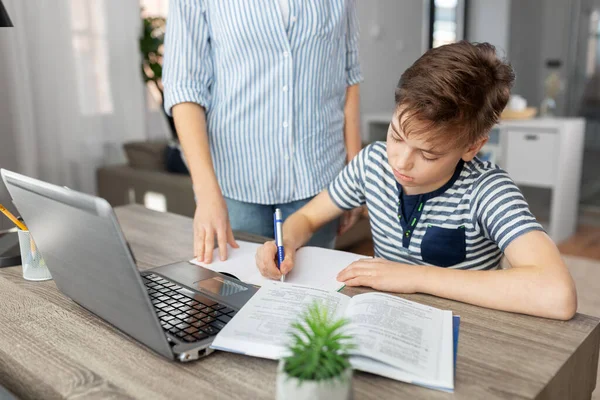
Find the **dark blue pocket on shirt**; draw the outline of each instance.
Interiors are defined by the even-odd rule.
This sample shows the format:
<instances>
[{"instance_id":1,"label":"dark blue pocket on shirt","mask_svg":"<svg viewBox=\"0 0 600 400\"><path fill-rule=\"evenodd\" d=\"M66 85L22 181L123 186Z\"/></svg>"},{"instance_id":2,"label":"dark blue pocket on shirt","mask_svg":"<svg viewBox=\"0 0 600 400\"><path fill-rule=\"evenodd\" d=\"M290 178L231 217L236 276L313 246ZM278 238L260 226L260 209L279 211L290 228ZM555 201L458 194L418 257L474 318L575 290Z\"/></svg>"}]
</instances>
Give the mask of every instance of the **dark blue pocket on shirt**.
<instances>
[{"instance_id":1,"label":"dark blue pocket on shirt","mask_svg":"<svg viewBox=\"0 0 600 400\"><path fill-rule=\"evenodd\" d=\"M453 228L445 228L434 226L429 226L422 240L421 247L421 256L424 261L435 266L446 267L458 264L464 261L466 257L466 246L465 227Z\"/></svg>"}]
</instances>

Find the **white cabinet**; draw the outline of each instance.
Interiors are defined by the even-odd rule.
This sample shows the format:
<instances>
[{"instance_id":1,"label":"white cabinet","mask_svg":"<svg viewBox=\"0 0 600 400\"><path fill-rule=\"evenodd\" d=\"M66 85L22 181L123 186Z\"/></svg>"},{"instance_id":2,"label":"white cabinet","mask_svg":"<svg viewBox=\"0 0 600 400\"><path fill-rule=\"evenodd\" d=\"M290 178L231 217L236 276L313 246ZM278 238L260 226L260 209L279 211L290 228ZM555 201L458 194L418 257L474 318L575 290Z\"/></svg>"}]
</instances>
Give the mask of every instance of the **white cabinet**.
<instances>
[{"instance_id":1,"label":"white cabinet","mask_svg":"<svg viewBox=\"0 0 600 400\"><path fill-rule=\"evenodd\" d=\"M496 145L490 145L499 156L495 162L509 173L512 179L520 186L530 186L551 189L551 198L548 234L557 243L566 239L574 234L577 224L585 125L585 121L580 118L549 118L518 121L504 121L498 125L499 139Z\"/></svg>"},{"instance_id":2,"label":"white cabinet","mask_svg":"<svg viewBox=\"0 0 600 400\"><path fill-rule=\"evenodd\" d=\"M501 134L506 135L506 148L504 152L504 166L506 170L514 180L522 184L552 188L556 181L557 161L560 155L559 147L560 141L560 133L555 129L538 129L522 127L506 127L506 129L501 129Z\"/></svg>"}]
</instances>

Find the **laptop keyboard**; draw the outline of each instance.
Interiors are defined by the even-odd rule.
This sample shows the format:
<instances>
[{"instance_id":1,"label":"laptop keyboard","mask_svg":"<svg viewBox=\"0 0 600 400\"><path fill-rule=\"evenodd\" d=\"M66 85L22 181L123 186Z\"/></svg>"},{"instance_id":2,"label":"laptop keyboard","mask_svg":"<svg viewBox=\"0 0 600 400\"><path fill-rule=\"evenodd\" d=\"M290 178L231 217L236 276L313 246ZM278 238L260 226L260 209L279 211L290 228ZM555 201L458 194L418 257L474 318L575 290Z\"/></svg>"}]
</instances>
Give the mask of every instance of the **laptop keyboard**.
<instances>
[{"instance_id":1,"label":"laptop keyboard","mask_svg":"<svg viewBox=\"0 0 600 400\"><path fill-rule=\"evenodd\" d=\"M199 294L187 295L189 291L174 283L154 274L145 274L142 278L155 308L161 324L164 330L186 342L193 342L202 340L217 334L234 315L236 311Z\"/></svg>"}]
</instances>

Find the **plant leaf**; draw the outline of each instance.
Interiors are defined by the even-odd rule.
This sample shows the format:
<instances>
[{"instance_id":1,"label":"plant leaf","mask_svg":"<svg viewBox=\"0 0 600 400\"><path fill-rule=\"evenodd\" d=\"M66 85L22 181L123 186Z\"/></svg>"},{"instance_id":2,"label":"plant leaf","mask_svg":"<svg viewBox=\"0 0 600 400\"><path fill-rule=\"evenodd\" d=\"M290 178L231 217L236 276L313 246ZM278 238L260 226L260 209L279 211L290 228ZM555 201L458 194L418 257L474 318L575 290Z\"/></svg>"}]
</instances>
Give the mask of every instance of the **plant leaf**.
<instances>
[{"instance_id":1,"label":"plant leaf","mask_svg":"<svg viewBox=\"0 0 600 400\"><path fill-rule=\"evenodd\" d=\"M353 348L352 336L342 329L350 322L346 319L332 320L325 304L315 302L308 307L298 320L291 324L289 349L291 354L284 359L284 371L291 377L295 377L301 382L308 380L313 380L317 381L337 378L341 378L341 374L350 367L348 351Z\"/></svg>"}]
</instances>

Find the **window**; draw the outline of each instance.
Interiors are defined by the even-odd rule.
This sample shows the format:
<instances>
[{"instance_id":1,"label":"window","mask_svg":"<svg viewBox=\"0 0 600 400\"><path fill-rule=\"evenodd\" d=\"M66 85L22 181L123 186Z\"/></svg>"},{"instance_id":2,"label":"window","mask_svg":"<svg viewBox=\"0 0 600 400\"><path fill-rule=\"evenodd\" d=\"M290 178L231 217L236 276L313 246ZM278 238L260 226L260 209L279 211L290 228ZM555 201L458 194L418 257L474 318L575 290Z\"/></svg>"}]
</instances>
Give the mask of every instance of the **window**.
<instances>
[{"instance_id":1,"label":"window","mask_svg":"<svg viewBox=\"0 0 600 400\"><path fill-rule=\"evenodd\" d=\"M589 29L588 48L586 64L586 78L591 78L596 73L596 69L600 62L600 11L596 9L592 11L590 16Z\"/></svg>"},{"instance_id":2,"label":"window","mask_svg":"<svg viewBox=\"0 0 600 400\"><path fill-rule=\"evenodd\" d=\"M467 0L430 0L429 13L429 48L439 47L443 45L457 42L465 38L466 11L466 4Z\"/></svg>"},{"instance_id":3,"label":"window","mask_svg":"<svg viewBox=\"0 0 600 400\"><path fill-rule=\"evenodd\" d=\"M140 5L142 9L142 17L161 17L166 18L168 11L168 0L140 0Z\"/></svg>"},{"instance_id":4,"label":"window","mask_svg":"<svg viewBox=\"0 0 600 400\"><path fill-rule=\"evenodd\" d=\"M108 53L105 14L105 0L88 1L70 0L72 43L75 60L76 77L80 110L82 114L88 116L113 113L113 103L108 70L109 55Z\"/></svg>"}]
</instances>

